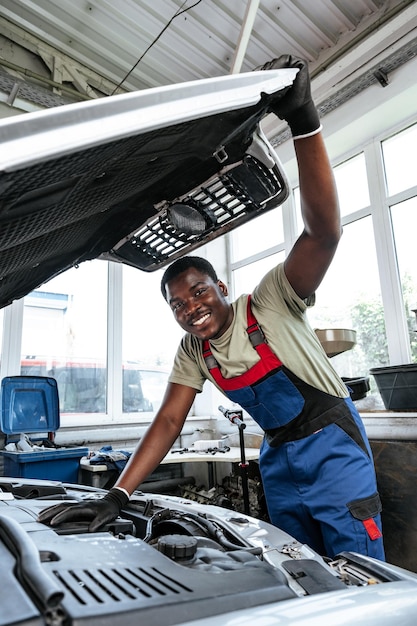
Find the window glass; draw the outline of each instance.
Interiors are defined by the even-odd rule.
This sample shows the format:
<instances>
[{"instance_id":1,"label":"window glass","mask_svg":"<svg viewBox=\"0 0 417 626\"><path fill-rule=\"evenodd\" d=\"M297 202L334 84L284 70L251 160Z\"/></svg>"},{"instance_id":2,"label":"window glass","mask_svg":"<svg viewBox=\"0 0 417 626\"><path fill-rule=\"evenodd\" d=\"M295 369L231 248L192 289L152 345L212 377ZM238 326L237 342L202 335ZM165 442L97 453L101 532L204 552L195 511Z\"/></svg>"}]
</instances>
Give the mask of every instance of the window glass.
<instances>
[{"instance_id":1,"label":"window glass","mask_svg":"<svg viewBox=\"0 0 417 626\"><path fill-rule=\"evenodd\" d=\"M338 194L341 216L343 217L370 205L370 200L365 157L362 153L337 166L333 170ZM294 196L298 229L298 233L301 233L303 226L301 214L300 195L299 187L294 189Z\"/></svg>"},{"instance_id":2,"label":"window glass","mask_svg":"<svg viewBox=\"0 0 417 626\"><path fill-rule=\"evenodd\" d=\"M106 389L107 371L106 364L107 340L107 263L99 261L85 263L58 276L24 298L21 374L51 376L57 379L61 413L102 413L106 411Z\"/></svg>"},{"instance_id":3,"label":"window glass","mask_svg":"<svg viewBox=\"0 0 417 626\"><path fill-rule=\"evenodd\" d=\"M243 225L231 232L232 252L232 261L236 262L245 258L256 254L261 251L266 250L283 242L284 238L282 211L282 207L280 206L259 216Z\"/></svg>"},{"instance_id":4,"label":"window glass","mask_svg":"<svg viewBox=\"0 0 417 626\"><path fill-rule=\"evenodd\" d=\"M160 406L166 387L168 380L168 371L162 368L158 369L151 369L132 362L123 363L123 412L135 413L139 412L156 411Z\"/></svg>"},{"instance_id":5,"label":"window glass","mask_svg":"<svg viewBox=\"0 0 417 626\"><path fill-rule=\"evenodd\" d=\"M391 207L391 216L393 227L395 242L396 253L402 288L404 305L410 336L410 343L412 360L417 363L417 341L416 322L417 300L417 268L415 247L417 228L417 196L405 201Z\"/></svg>"},{"instance_id":6,"label":"window glass","mask_svg":"<svg viewBox=\"0 0 417 626\"><path fill-rule=\"evenodd\" d=\"M333 169L339 200L341 216L343 217L370 205L370 201L365 158L363 153L360 154L337 166ZM303 228L303 223L301 214L300 195L299 186L293 190L296 211L297 227L298 234L300 234Z\"/></svg>"},{"instance_id":7,"label":"window glass","mask_svg":"<svg viewBox=\"0 0 417 626\"><path fill-rule=\"evenodd\" d=\"M363 152L353 158L341 164L334 168L334 173L339 199L341 215L345 216L370 204L365 158Z\"/></svg>"},{"instance_id":8,"label":"window glass","mask_svg":"<svg viewBox=\"0 0 417 626\"><path fill-rule=\"evenodd\" d=\"M268 256L258 261L233 271L233 283L234 297L236 298L244 293L249 294L268 271L286 258L284 252L280 252L280 253Z\"/></svg>"},{"instance_id":9,"label":"window glass","mask_svg":"<svg viewBox=\"0 0 417 626\"><path fill-rule=\"evenodd\" d=\"M393 195L411 187L417 185L417 174L415 162L415 154L417 142L417 125L415 125L382 142L382 146L385 169L386 181L389 195Z\"/></svg>"},{"instance_id":10,"label":"window glass","mask_svg":"<svg viewBox=\"0 0 417 626\"><path fill-rule=\"evenodd\" d=\"M122 351L124 372L123 397L123 411L144 410L156 410L162 399L166 383L178 345L183 334L182 330L176 322L168 305L161 294L160 283L163 271L147 273L128 266L123 266L123 317L122 321L123 337ZM142 408L132 409L132 398L127 397L138 389L140 377L140 391L146 399ZM138 379L132 383L132 377L137 375ZM126 371L130 372L128 381Z\"/></svg>"},{"instance_id":11,"label":"window glass","mask_svg":"<svg viewBox=\"0 0 417 626\"><path fill-rule=\"evenodd\" d=\"M371 217L369 216L345 226L344 233L332 263L316 295L316 305L307 311L312 328L329 329L347 329L356 331L356 344L353 348L331 358L331 362L340 376L348 378L368 377L370 368L388 365L388 350L385 327L384 312L380 290L377 262ZM372 391L359 408L383 408L373 377L369 376Z\"/></svg>"}]
</instances>

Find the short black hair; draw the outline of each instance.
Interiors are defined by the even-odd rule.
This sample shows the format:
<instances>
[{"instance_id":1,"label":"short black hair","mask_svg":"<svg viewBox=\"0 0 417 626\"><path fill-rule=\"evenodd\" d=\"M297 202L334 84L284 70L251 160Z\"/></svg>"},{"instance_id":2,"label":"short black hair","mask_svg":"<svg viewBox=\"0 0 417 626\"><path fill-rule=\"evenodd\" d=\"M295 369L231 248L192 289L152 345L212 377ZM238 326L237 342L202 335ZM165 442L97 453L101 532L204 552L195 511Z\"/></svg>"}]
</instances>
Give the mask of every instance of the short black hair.
<instances>
[{"instance_id":1,"label":"short black hair","mask_svg":"<svg viewBox=\"0 0 417 626\"><path fill-rule=\"evenodd\" d=\"M188 269L193 268L210 277L215 282L219 281L217 274L211 263L202 257L192 256L185 256L173 262L165 271L161 280L161 291L165 300L167 300L166 289L166 284Z\"/></svg>"}]
</instances>

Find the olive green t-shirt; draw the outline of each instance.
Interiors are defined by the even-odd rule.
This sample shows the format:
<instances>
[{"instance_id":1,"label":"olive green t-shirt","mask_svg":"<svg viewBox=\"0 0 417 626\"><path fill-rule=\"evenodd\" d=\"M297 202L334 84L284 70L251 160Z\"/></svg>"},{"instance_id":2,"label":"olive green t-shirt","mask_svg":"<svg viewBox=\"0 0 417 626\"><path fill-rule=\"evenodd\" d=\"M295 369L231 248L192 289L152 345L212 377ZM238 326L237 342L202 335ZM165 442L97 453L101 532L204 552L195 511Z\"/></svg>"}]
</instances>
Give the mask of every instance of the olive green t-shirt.
<instances>
[{"instance_id":1,"label":"olive green t-shirt","mask_svg":"<svg viewBox=\"0 0 417 626\"><path fill-rule=\"evenodd\" d=\"M286 277L283 264L280 264L265 275L252 294L252 311L264 333L270 347L284 365L305 382L325 392L340 397L345 397L349 395L345 385L332 366L306 316L307 307L314 304L314 296L306 301L299 298L290 285ZM234 315L232 324L220 338L210 341L212 353L219 365L222 375L227 378L235 377L245 372L259 360L259 356L251 344L246 331L247 325L247 295L242 295L232 304ZM187 332L182 339L176 354L169 381L194 388L197 392L201 392L206 378L219 388L207 369L202 354L202 341Z\"/></svg>"}]
</instances>

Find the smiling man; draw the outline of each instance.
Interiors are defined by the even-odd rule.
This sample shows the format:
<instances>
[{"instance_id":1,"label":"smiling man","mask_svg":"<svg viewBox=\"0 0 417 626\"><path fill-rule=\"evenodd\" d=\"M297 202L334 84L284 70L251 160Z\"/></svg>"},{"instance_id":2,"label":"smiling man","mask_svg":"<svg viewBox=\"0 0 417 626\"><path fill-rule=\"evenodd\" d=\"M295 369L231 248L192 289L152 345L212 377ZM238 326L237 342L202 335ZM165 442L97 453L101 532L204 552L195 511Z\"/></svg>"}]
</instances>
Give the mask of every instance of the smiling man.
<instances>
[{"instance_id":1,"label":"smiling man","mask_svg":"<svg viewBox=\"0 0 417 626\"><path fill-rule=\"evenodd\" d=\"M331 365L306 317L307 308L314 304L314 294L331 262L341 236L340 214L333 176L321 132L321 124L310 93L310 84L306 62L284 56L264 68L295 67L299 69L295 82L272 111L288 123L292 133L299 172L301 203L304 229L285 261L266 274L251 294L244 294L230 304L227 288L208 261L192 256L177 260L165 271L161 284L162 293L179 325L186 331L178 349L163 402L146 434L140 442L114 487L102 500L87 502L70 507L66 503L43 511L39 519L53 525L75 519L90 519L92 532L118 515L131 494L161 462L179 435L196 395L208 379L231 400L246 410L266 433L260 453L260 467L269 515L272 522L301 542L308 544L319 553L331 557L346 550L384 559L380 515L381 508L371 452L362 422L344 384Z\"/></svg>"},{"instance_id":2,"label":"smiling man","mask_svg":"<svg viewBox=\"0 0 417 626\"><path fill-rule=\"evenodd\" d=\"M169 267L164 274L161 283L162 294L170 306L178 323L185 331L189 332L203 340L208 339L215 339L223 335L233 320L233 310L226 298L228 293L226 285L218 279L215 270L210 263L199 257L184 257Z\"/></svg>"}]
</instances>

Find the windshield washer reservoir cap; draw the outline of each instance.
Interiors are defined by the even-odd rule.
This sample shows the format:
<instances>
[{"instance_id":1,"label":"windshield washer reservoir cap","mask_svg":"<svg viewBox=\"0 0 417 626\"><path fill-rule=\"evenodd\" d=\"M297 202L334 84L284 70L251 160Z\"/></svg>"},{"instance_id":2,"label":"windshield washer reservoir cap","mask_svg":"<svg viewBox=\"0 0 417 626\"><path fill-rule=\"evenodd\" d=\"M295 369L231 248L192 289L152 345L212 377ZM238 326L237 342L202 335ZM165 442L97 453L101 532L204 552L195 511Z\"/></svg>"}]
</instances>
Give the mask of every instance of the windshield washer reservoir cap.
<instances>
[{"instance_id":1,"label":"windshield washer reservoir cap","mask_svg":"<svg viewBox=\"0 0 417 626\"><path fill-rule=\"evenodd\" d=\"M165 536L159 538L157 546L159 551L173 560L184 560L193 558L197 549L197 539L192 536L177 534Z\"/></svg>"}]
</instances>

